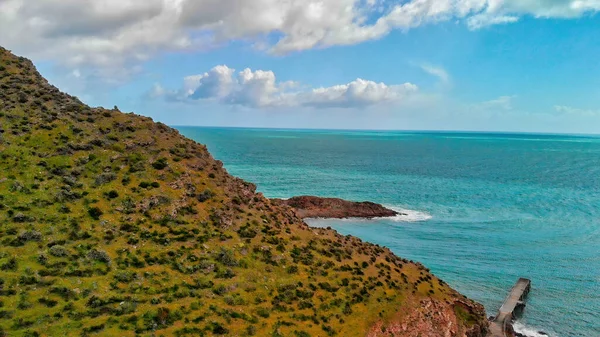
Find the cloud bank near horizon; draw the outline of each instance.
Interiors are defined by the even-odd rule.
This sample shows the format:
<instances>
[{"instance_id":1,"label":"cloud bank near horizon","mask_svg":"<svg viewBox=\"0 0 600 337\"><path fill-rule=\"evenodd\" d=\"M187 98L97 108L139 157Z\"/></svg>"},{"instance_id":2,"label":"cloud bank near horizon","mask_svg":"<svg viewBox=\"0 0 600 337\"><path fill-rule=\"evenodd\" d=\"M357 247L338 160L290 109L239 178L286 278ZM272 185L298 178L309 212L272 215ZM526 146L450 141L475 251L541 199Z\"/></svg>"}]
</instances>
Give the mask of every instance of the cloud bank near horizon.
<instances>
[{"instance_id":1,"label":"cloud bank near horizon","mask_svg":"<svg viewBox=\"0 0 600 337\"><path fill-rule=\"evenodd\" d=\"M309 88L293 81L281 82L277 81L275 73L271 71L245 69L239 73L225 65L219 65L202 74L188 76L184 78L182 87L177 90L168 90L157 83L149 96L156 98L164 98L169 101L174 101L191 103L199 101L215 101L221 104L242 106L252 108L265 108L310 107L319 109L328 108L353 108L369 106L384 103L398 103L419 91L415 84L407 83L396 85L389 85L359 78L349 83L327 87Z\"/></svg>"}]
</instances>

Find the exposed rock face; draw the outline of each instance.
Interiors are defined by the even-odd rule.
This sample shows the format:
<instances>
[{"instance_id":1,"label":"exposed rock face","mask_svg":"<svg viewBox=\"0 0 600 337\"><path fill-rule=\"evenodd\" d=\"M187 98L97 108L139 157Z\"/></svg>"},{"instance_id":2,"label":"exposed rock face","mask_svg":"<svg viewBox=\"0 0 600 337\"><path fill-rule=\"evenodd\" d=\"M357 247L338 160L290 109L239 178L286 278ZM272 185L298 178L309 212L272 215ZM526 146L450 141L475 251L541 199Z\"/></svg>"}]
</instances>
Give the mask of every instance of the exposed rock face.
<instances>
[{"instance_id":1,"label":"exposed rock face","mask_svg":"<svg viewBox=\"0 0 600 337\"><path fill-rule=\"evenodd\" d=\"M298 196L286 200L274 199L272 201L279 204L283 204L292 207L300 218L332 218L336 219L351 218L365 218L390 217L400 214L397 212L386 208L382 205L370 202L354 202L336 198L326 198L311 196Z\"/></svg>"},{"instance_id":2,"label":"exposed rock face","mask_svg":"<svg viewBox=\"0 0 600 337\"><path fill-rule=\"evenodd\" d=\"M434 299L421 300L417 308L409 313L403 312L398 313L392 321L387 323L379 322L373 326L366 336L369 337L421 336L442 337L451 337L455 336L468 337L475 337L486 336L487 328L487 321L475 318L484 310L482 306L458 300L451 306ZM476 320L470 328L465 329L458 321L457 316L470 317L469 319Z\"/></svg>"}]
</instances>

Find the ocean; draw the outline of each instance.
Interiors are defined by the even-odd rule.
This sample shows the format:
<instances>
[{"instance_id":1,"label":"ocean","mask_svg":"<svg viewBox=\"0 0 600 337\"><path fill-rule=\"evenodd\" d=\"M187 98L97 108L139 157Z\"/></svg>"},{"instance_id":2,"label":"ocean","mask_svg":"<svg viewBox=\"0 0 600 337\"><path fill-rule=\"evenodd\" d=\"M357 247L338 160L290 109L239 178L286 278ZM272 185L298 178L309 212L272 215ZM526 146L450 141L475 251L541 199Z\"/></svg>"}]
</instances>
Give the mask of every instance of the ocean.
<instances>
[{"instance_id":1,"label":"ocean","mask_svg":"<svg viewBox=\"0 0 600 337\"><path fill-rule=\"evenodd\" d=\"M293 130L176 127L186 136L206 145L216 159L222 160L230 173L256 184L267 197L285 198L300 195L313 195L376 202L406 212L406 216L372 220L310 220L309 225L331 227L343 234L348 234L388 247L401 257L421 262L458 291L483 304L490 315L494 315L512 286L520 276L532 279L532 288L523 317L515 324L518 330L535 335L541 330L552 336L600 336L600 137L528 134L421 132Z\"/></svg>"}]
</instances>

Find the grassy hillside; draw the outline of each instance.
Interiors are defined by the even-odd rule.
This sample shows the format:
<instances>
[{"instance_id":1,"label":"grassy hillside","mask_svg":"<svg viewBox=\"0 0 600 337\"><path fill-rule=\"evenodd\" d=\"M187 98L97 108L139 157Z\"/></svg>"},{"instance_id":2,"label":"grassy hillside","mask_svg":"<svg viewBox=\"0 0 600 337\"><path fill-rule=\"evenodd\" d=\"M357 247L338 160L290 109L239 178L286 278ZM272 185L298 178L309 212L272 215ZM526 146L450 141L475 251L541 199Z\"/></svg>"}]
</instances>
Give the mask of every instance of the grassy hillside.
<instances>
[{"instance_id":1,"label":"grassy hillside","mask_svg":"<svg viewBox=\"0 0 600 337\"><path fill-rule=\"evenodd\" d=\"M47 83L29 61L0 48L0 336L364 336L377 325L376 335L384 334L387 323L402 321L429 299L453 309L457 337L485 323L482 308L461 296L421 266L394 256L389 250L329 230L309 228L286 207L273 205L250 184L231 176L208 154L206 147L183 137L175 130L142 116L86 106Z\"/></svg>"}]
</instances>

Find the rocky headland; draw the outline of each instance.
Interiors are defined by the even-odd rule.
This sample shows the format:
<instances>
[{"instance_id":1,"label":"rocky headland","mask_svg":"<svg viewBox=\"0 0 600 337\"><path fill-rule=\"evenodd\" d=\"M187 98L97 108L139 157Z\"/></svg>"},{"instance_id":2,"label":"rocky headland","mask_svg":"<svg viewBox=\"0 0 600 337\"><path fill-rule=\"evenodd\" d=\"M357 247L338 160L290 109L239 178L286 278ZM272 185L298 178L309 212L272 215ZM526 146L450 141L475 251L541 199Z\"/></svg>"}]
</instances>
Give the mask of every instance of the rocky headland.
<instances>
[{"instance_id":1,"label":"rocky headland","mask_svg":"<svg viewBox=\"0 0 600 337\"><path fill-rule=\"evenodd\" d=\"M271 199L275 204L291 206L295 212L297 216L304 219L311 218L329 218L333 219L356 218L363 218L368 219L397 216L402 214L376 203L366 201L360 202L349 201L337 198L328 198L313 196L300 196L287 199Z\"/></svg>"},{"instance_id":2,"label":"rocky headland","mask_svg":"<svg viewBox=\"0 0 600 337\"><path fill-rule=\"evenodd\" d=\"M0 337L11 336L331 336L406 336L483 337L488 326L483 307L460 294L422 265L394 255L389 249L326 229L310 228L291 208L257 193L254 185L230 175L204 146L180 135L178 131L145 117L112 109L92 108L48 83L29 61L0 47ZM337 216L388 216L375 206L367 206L360 214L340 211ZM310 216L335 216L330 212Z\"/></svg>"}]
</instances>

